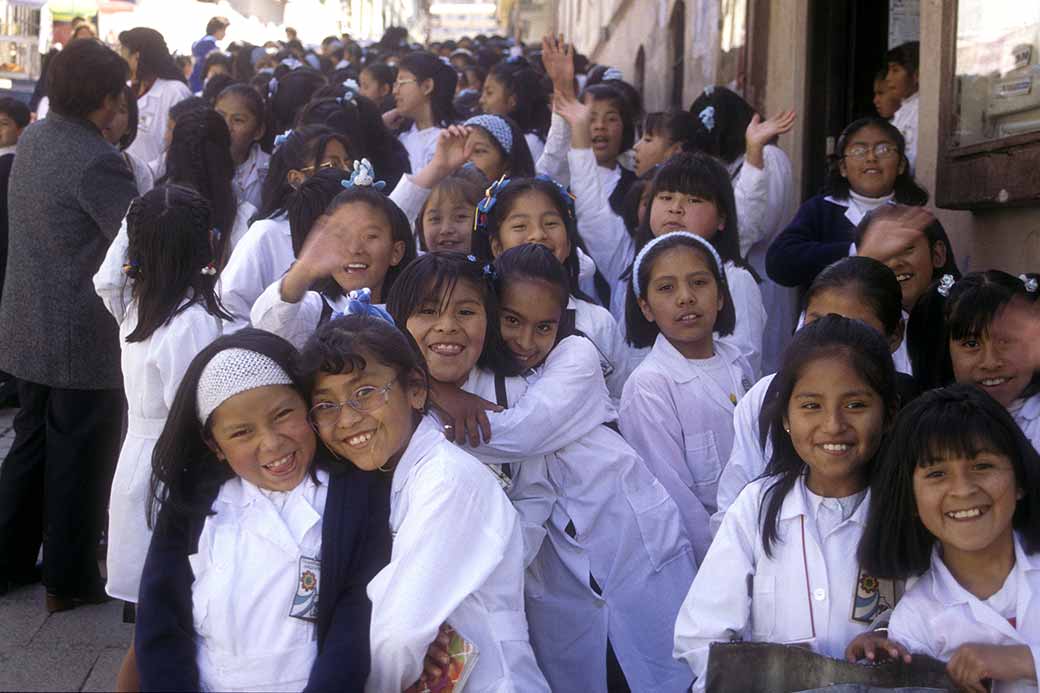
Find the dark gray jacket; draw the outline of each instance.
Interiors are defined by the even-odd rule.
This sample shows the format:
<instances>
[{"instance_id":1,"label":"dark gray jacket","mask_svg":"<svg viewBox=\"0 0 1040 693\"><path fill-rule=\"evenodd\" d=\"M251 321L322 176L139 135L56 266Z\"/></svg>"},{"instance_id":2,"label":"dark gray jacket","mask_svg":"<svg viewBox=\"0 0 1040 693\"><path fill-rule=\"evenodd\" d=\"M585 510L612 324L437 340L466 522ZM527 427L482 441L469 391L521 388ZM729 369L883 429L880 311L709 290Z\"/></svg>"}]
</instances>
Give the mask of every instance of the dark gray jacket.
<instances>
[{"instance_id":1,"label":"dark gray jacket","mask_svg":"<svg viewBox=\"0 0 1040 693\"><path fill-rule=\"evenodd\" d=\"M64 117L51 111L45 119L29 126L19 140L9 185L9 243L5 283L0 308L0 369L30 382L68 389L113 389L121 387L120 356L117 325L94 292L92 280L137 191L134 178L119 152L103 139L97 128L88 121Z\"/></svg>"}]
</instances>

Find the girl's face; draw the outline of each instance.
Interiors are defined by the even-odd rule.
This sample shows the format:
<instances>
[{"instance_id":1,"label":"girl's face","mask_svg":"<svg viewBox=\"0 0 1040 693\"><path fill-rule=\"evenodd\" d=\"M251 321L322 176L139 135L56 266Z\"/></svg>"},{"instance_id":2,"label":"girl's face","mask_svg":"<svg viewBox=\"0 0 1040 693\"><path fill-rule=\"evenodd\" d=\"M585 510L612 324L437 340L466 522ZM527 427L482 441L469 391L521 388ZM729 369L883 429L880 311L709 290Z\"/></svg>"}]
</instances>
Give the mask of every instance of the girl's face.
<instances>
[{"instance_id":1,"label":"girl's face","mask_svg":"<svg viewBox=\"0 0 1040 693\"><path fill-rule=\"evenodd\" d=\"M657 236L676 231L687 231L710 241L720 231L725 227L725 219L714 202L694 195L671 191L658 191L651 202L650 209L650 227L653 234Z\"/></svg>"},{"instance_id":2,"label":"girl's face","mask_svg":"<svg viewBox=\"0 0 1040 693\"><path fill-rule=\"evenodd\" d=\"M687 358L696 359L710 358L713 354L713 334L715 322L724 301L708 261L701 252L685 245L664 250L653 262L645 297L639 299L640 308L648 321L656 323L661 332L677 350Z\"/></svg>"},{"instance_id":3,"label":"girl's face","mask_svg":"<svg viewBox=\"0 0 1040 693\"><path fill-rule=\"evenodd\" d=\"M679 145L662 133L645 132L640 140L636 142L633 148L635 155L635 174L640 177L657 165L665 161L679 149Z\"/></svg>"},{"instance_id":4,"label":"girl's face","mask_svg":"<svg viewBox=\"0 0 1040 693\"><path fill-rule=\"evenodd\" d=\"M906 99L918 91L918 74L909 71L902 64L892 62L888 64L888 68L886 79L894 96L900 100Z\"/></svg>"},{"instance_id":5,"label":"girl's face","mask_svg":"<svg viewBox=\"0 0 1040 693\"><path fill-rule=\"evenodd\" d=\"M471 127L467 140L467 146L472 146L472 152L469 158L469 162L473 163L484 175L489 181L496 181L507 172L508 160L493 137L485 129L478 127Z\"/></svg>"},{"instance_id":6,"label":"girl's face","mask_svg":"<svg viewBox=\"0 0 1040 693\"><path fill-rule=\"evenodd\" d=\"M377 104L381 103L387 94L391 91L392 87L382 83L371 75L371 71L363 70L359 77L359 86L361 95L371 100Z\"/></svg>"},{"instance_id":7,"label":"girl's face","mask_svg":"<svg viewBox=\"0 0 1040 693\"><path fill-rule=\"evenodd\" d=\"M224 119L230 132L232 158L236 165L243 163L248 157L253 144L261 139L264 134L264 126L250 108L246 100L237 95L231 94L221 98L216 102L215 109Z\"/></svg>"},{"instance_id":8,"label":"girl's face","mask_svg":"<svg viewBox=\"0 0 1040 693\"><path fill-rule=\"evenodd\" d=\"M1018 499L1022 496L1017 483L1012 462L1007 456L987 446L970 458L960 455L949 455L925 461L914 469L913 488L918 515L925 528L942 544L944 559L947 563L958 558L958 554L984 552L990 549L1013 549L1012 520Z\"/></svg>"},{"instance_id":9,"label":"girl's face","mask_svg":"<svg viewBox=\"0 0 1040 693\"><path fill-rule=\"evenodd\" d=\"M565 306L560 305L560 292L544 280L517 278L509 281L504 288L500 308L500 327L504 341L518 362L526 368L534 368L541 364L555 345L560 320Z\"/></svg>"},{"instance_id":10,"label":"girl's face","mask_svg":"<svg viewBox=\"0 0 1040 693\"><path fill-rule=\"evenodd\" d=\"M115 116L111 123L107 127L103 129L103 136L110 144L118 146L119 142L126 133L129 127L128 118L128 106L125 92L118 97L118 105ZM5 133L3 140L0 144L7 146L12 143L7 142L8 138ZM8 120L5 116L4 120Z\"/></svg>"},{"instance_id":11,"label":"girl's face","mask_svg":"<svg viewBox=\"0 0 1040 693\"><path fill-rule=\"evenodd\" d=\"M463 385L483 351L487 328L487 314L481 291L467 280L458 280L447 296L443 294L428 296L407 319L406 328L415 340L427 364L432 378L439 382Z\"/></svg>"},{"instance_id":12,"label":"girl's face","mask_svg":"<svg viewBox=\"0 0 1040 693\"><path fill-rule=\"evenodd\" d=\"M599 165L606 167L613 167L616 163L617 158L621 152L621 148L624 126L621 112L612 100L597 100L587 96L584 102L590 108L591 114L590 131L592 142L592 148Z\"/></svg>"},{"instance_id":13,"label":"girl's face","mask_svg":"<svg viewBox=\"0 0 1040 693\"><path fill-rule=\"evenodd\" d=\"M400 69L393 90L397 110L404 117L414 119L422 113L422 109L429 103L429 94L432 93L433 84L432 80L418 80L414 74L404 69Z\"/></svg>"},{"instance_id":14,"label":"girl's face","mask_svg":"<svg viewBox=\"0 0 1040 693\"><path fill-rule=\"evenodd\" d=\"M340 229L344 243L343 266L332 275L339 286L346 292L367 287L371 289L373 301L383 302L383 286L388 270L399 264L405 254L405 242L393 240L391 227L383 212L364 202L352 202L342 206L329 218L329 223Z\"/></svg>"},{"instance_id":15,"label":"girl's face","mask_svg":"<svg viewBox=\"0 0 1040 693\"><path fill-rule=\"evenodd\" d=\"M423 231L426 246L430 252L451 251L469 253L471 249L474 207L465 201L435 192L429 200L423 213L422 221Z\"/></svg>"},{"instance_id":16,"label":"girl's face","mask_svg":"<svg viewBox=\"0 0 1040 693\"><path fill-rule=\"evenodd\" d=\"M804 325L808 325L821 318L828 315L836 315L850 319L861 321L876 331L887 339L891 352L897 350L902 342L901 330L898 334L891 335L886 333L885 326L874 311L863 301L861 295L852 288L833 288L816 293L807 304Z\"/></svg>"},{"instance_id":17,"label":"girl's face","mask_svg":"<svg viewBox=\"0 0 1040 693\"><path fill-rule=\"evenodd\" d=\"M236 475L260 488L277 491L293 490L304 478L312 462L316 447L314 433L308 424L306 403L295 389L286 385L270 385L245 391L226 400L212 413L210 446L220 460L228 463Z\"/></svg>"},{"instance_id":18,"label":"girl's face","mask_svg":"<svg viewBox=\"0 0 1040 693\"><path fill-rule=\"evenodd\" d=\"M944 242L937 242L934 246L930 246L928 239L922 232L912 229L900 229L899 233L886 233L894 222L884 220L871 227L857 250L858 255L872 258L886 265L894 272L902 290L902 302L904 310L909 312L931 284L935 270L944 266L947 259L947 250Z\"/></svg>"},{"instance_id":19,"label":"girl's face","mask_svg":"<svg viewBox=\"0 0 1040 693\"><path fill-rule=\"evenodd\" d=\"M838 356L825 356L812 361L806 366L795 384L788 404L784 423L797 454L809 466L807 485L816 494L829 497L845 497L862 490L867 484L864 467L877 451L883 432L885 405L879 394L868 385L850 364L849 359Z\"/></svg>"},{"instance_id":20,"label":"girl's face","mask_svg":"<svg viewBox=\"0 0 1040 693\"><path fill-rule=\"evenodd\" d=\"M570 255L571 247L564 220L555 204L546 194L538 190L529 190L517 196L514 200L511 208L500 224L498 233L491 238L492 253L496 257L510 248L527 243L536 243L547 247L562 264Z\"/></svg>"},{"instance_id":21,"label":"girl's face","mask_svg":"<svg viewBox=\"0 0 1040 693\"><path fill-rule=\"evenodd\" d=\"M901 105L901 99L890 86L887 79L875 80L874 87L874 97L873 102L876 110L879 116L885 119L891 119L894 115Z\"/></svg>"},{"instance_id":22,"label":"girl's face","mask_svg":"<svg viewBox=\"0 0 1040 693\"><path fill-rule=\"evenodd\" d=\"M507 90L503 84L493 76L489 76L484 83L479 102L482 113L507 116L516 108L517 104L515 96Z\"/></svg>"},{"instance_id":23,"label":"girl's face","mask_svg":"<svg viewBox=\"0 0 1040 693\"><path fill-rule=\"evenodd\" d=\"M311 419L325 445L336 455L349 460L361 470L372 471L397 460L407 446L415 427L413 412L422 408L427 393L421 385L410 384L392 368L381 363L373 355L365 354L365 368L342 374L319 372L311 398Z\"/></svg>"},{"instance_id":24,"label":"girl's face","mask_svg":"<svg viewBox=\"0 0 1040 693\"><path fill-rule=\"evenodd\" d=\"M896 142L879 128L874 126L866 126L853 133L848 142L839 165L840 174L847 179L851 189L861 195L875 198L887 195L893 191L896 179L905 170L905 163L898 150ZM882 149L888 148L881 156L877 152L880 144Z\"/></svg>"},{"instance_id":25,"label":"girl's face","mask_svg":"<svg viewBox=\"0 0 1040 693\"><path fill-rule=\"evenodd\" d=\"M950 339L949 348L955 379L959 383L975 384L1006 408L1019 398L1033 377L1033 371L1020 357L1024 352L1008 331L1001 328L1000 322L1007 317L998 313L987 331L982 335L970 336L960 340Z\"/></svg>"},{"instance_id":26,"label":"girl's face","mask_svg":"<svg viewBox=\"0 0 1040 693\"><path fill-rule=\"evenodd\" d=\"M301 169L290 169L287 174L287 181L289 185L295 188L319 170L329 168L334 168L345 171L352 167L353 162L344 146L340 141L333 139L327 142L320 161L317 166L309 165Z\"/></svg>"}]
</instances>

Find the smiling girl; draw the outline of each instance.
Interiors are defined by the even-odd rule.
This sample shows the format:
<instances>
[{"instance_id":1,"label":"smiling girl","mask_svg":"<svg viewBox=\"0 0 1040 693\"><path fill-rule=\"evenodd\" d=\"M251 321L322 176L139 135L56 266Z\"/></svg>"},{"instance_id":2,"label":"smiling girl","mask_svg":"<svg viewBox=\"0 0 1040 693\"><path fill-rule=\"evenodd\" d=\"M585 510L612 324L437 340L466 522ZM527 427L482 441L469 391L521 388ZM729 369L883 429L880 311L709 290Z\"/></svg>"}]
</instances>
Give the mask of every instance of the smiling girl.
<instances>
[{"instance_id":1,"label":"smiling girl","mask_svg":"<svg viewBox=\"0 0 1040 693\"><path fill-rule=\"evenodd\" d=\"M774 452L765 476L746 486L729 509L686 598L675 628L675 657L686 660L697 677L695 691L704 689L710 643L735 639L804 644L826 656L843 657L847 643L865 630L882 606L887 589L860 596L863 573L856 561L847 560L860 541L867 512L871 470L883 433L896 408L895 375L888 345L879 334L862 323L828 315L796 333L765 404Z\"/></svg>"},{"instance_id":2,"label":"smiling girl","mask_svg":"<svg viewBox=\"0 0 1040 693\"><path fill-rule=\"evenodd\" d=\"M1035 691L1040 664L1040 604L1035 597L1040 585L1040 458L1002 406L974 386L957 385L925 393L898 416L874 476L871 508L860 551L863 563L876 574L899 578L919 576L893 610L888 635L912 651L948 661L947 671L954 683L968 691Z\"/></svg>"},{"instance_id":3,"label":"smiling girl","mask_svg":"<svg viewBox=\"0 0 1040 693\"><path fill-rule=\"evenodd\" d=\"M403 57L397 67L397 74L393 90L397 116L411 120L410 128L398 135L408 152L412 172L418 172L432 160L440 130L454 122L456 117L453 100L457 76L456 71L429 52L412 52Z\"/></svg>"},{"instance_id":4,"label":"smiling girl","mask_svg":"<svg viewBox=\"0 0 1040 693\"><path fill-rule=\"evenodd\" d=\"M496 181L504 176L511 177L534 176L534 163L526 141L517 125L506 117L486 114L474 116L465 121L463 125L469 128L469 144L471 151L469 162L478 168L489 181Z\"/></svg>"},{"instance_id":5,"label":"smiling girl","mask_svg":"<svg viewBox=\"0 0 1040 693\"><path fill-rule=\"evenodd\" d=\"M236 199L248 202L258 209L261 205L261 191L269 168L270 156L261 146L267 135L267 112L265 100L253 89L245 84L234 84L221 91L215 102L214 108L226 121L231 137L231 154L235 169L233 184Z\"/></svg>"}]
</instances>

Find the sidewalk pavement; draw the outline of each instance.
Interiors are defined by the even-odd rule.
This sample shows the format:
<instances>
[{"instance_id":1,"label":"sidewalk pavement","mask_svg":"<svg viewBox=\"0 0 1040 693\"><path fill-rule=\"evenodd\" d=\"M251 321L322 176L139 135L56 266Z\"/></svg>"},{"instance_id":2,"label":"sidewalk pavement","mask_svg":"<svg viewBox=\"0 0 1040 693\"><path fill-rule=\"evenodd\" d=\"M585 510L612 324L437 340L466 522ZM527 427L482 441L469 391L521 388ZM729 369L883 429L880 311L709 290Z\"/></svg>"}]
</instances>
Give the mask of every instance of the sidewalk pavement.
<instances>
[{"instance_id":1,"label":"sidewalk pavement","mask_svg":"<svg viewBox=\"0 0 1040 693\"><path fill-rule=\"evenodd\" d=\"M48 615L44 607L45 590L40 584L13 591L0 598L0 672L0 691L108 691L114 689L116 673L132 638L132 626L123 624L121 602L113 601L100 605L83 606L70 611ZM12 422L16 409L1 409L0 414L0 464L5 457L13 441Z\"/></svg>"}]
</instances>

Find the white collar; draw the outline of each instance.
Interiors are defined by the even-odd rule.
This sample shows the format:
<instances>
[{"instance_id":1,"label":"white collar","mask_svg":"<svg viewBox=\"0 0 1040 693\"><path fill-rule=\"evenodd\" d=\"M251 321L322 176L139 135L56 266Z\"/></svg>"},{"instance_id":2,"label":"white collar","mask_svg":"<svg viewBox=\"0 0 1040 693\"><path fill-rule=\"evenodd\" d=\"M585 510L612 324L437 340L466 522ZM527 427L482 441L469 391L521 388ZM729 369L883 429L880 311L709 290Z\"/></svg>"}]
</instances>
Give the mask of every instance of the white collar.
<instances>
[{"instance_id":1,"label":"white collar","mask_svg":"<svg viewBox=\"0 0 1040 693\"><path fill-rule=\"evenodd\" d=\"M930 590L934 598L948 608L960 604L967 604L973 607L982 606L982 602L974 595L969 592L954 578L942 559L940 547L937 543L932 552L930 571ZM1040 553L1029 554L1025 552L1017 532L1013 532L1013 536L1015 556L1015 564L1011 572L1018 573L1023 579L1026 573L1040 570ZM1019 583L1020 600L1025 591L1021 583Z\"/></svg>"},{"instance_id":2,"label":"white collar","mask_svg":"<svg viewBox=\"0 0 1040 693\"><path fill-rule=\"evenodd\" d=\"M437 422L431 415L425 415L420 421L399 460L394 471L391 493L392 499L396 498L404 489L418 463L432 451L440 442L445 441L441 426Z\"/></svg>"},{"instance_id":3,"label":"white collar","mask_svg":"<svg viewBox=\"0 0 1040 693\"><path fill-rule=\"evenodd\" d=\"M0 156L4 156L10 154L15 154L16 152L17 145L12 145L4 147L0 147Z\"/></svg>"},{"instance_id":4,"label":"white collar","mask_svg":"<svg viewBox=\"0 0 1040 693\"><path fill-rule=\"evenodd\" d=\"M783 520L792 519L802 515L815 521L816 513L816 508L811 499L812 494L808 491L805 481L805 475L800 475L795 485L784 498L779 515L779 519ZM865 527L867 513L869 508L870 492L868 488L861 501L849 517L844 522L853 522Z\"/></svg>"},{"instance_id":5,"label":"white collar","mask_svg":"<svg viewBox=\"0 0 1040 693\"><path fill-rule=\"evenodd\" d=\"M659 333L656 338L651 352L665 366L665 370L677 384L687 383L702 376L700 370L678 351L663 334ZM724 340L720 339L716 336L713 341L714 354L730 365L740 360L741 354L737 349Z\"/></svg>"}]
</instances>

